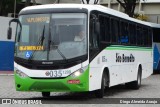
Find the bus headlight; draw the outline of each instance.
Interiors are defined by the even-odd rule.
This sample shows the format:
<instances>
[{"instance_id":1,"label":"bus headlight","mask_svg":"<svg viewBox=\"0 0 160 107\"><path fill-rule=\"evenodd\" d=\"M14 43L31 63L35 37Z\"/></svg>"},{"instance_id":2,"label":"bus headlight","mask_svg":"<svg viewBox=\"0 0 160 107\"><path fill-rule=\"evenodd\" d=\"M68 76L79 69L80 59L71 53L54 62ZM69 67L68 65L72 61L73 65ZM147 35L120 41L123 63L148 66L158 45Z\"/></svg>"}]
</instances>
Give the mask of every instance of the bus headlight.
<instances>
[{"instance_id":1,"label":"bus headlight","mask_svg":"<svg viewBox=\"0 0 160 107\"><path fill-rule=\"evenodd\" d=\"M78 70L71 74L72 77L77 77L81 75L84 71L81 69Z\"/></svg>"},{"instance_id":2,"label":"bus headlight","mask_svg":"<svg viewBox=\"0 0 160 107\"><path fill-rule=\"evenodd\" d=\"M77 77L83 74L85 72L83 71L87 71L85 70L89 67L87 66L82 68L81 68L71 74L72 77Z\"/></svg>"},{"instance_id":3,"label":"bus headlight","mask_svg":"<svg viewBox=\"0 0 160 107\"><path fill-rule=\"evenodd\" d=\"M15 69L15 73L21 77L24 78L28 77L28 75L27 75L21 71L17 69Z\"/></svg>"}]
</instances>

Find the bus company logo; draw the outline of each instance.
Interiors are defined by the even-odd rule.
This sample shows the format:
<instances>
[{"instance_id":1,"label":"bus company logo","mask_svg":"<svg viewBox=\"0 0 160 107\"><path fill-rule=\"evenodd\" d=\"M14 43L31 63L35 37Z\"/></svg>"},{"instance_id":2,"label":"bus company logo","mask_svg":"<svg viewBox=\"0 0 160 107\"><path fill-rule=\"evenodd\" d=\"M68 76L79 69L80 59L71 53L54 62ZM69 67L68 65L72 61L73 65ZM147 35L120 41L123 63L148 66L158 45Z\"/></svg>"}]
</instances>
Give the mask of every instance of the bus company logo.
<instances>
[{"instance_id":1,"label":"bus company logo","mask_svg":"<svg viewBox=\"0 0 160 107\"><path fill-rule=\"evenodd\" d=\"M135 61L135 57L131 54L128 56L124 54L120 55L119 53L116 53L116 62L120 62L118 63L125 62L134 62Z\"/></svg>"},{"instance_id":2,"label":"bus company logo","mask_svg":"<svg viewBox=\"0 0 160 107\"><path fill-rule=\"evenodd\" d=\"M53 64L53 62L42 62L42 64Z\"/></svg>"},{"instance_id":3,"label":"bus company logo","mask_svg":"<svg viewBox=\"0 0 160 107\"><path fill-rule=\"evenodd\" d=\"M47 76L51 75L50 74L50 72L48 71L44 74Z\"/></svg>"}]
</instances>

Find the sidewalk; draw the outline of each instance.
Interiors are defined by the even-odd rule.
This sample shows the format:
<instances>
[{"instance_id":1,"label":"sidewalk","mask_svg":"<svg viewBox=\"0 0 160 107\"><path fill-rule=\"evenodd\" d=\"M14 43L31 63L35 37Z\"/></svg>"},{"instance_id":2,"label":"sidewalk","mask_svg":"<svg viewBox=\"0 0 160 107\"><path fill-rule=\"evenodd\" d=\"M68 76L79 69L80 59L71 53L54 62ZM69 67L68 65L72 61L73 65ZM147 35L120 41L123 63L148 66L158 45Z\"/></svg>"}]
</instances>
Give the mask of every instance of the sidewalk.
<instances>
[{"instance_id":1,"label":"sidewalk","mask_svg":"<svg viewBox=\"0 0 160 107\"><path fill-rule=\"evenodd\" d=\"M0 71L0 75L13 75L15 73L12 71Z\"/></svg>"}]
</instances>

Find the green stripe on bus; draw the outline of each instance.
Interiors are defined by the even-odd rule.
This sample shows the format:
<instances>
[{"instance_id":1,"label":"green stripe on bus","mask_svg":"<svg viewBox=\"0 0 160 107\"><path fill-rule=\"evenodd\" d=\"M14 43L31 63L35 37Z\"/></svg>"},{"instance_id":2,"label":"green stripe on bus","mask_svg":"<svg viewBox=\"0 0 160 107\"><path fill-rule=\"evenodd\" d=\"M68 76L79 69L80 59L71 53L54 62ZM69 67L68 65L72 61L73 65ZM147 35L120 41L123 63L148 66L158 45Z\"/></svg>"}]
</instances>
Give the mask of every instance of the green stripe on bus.
<instances>
[{"instance_id":1,"label":"green stripe on bus","mask_svg":"<svg viewBox=\"0 0 160 107\"><path fill-rule=\"evenodd\" d=\"M53 79L55 78L51 79L52 78L37 79L29 78L31 77L22 78L14 72L15 80L15 84L17 92L18 91L29 91L46 92L80 92L89 91L89 70L90 68L89 65L85 72L81 75L77 77L68 76L68 77L61 79ZM76 84L71 84L67 82L70 80L78 80L81 82ZM17 86L20 85L20 87Z\"/></svg>"},{"instance_id":2,"label":"green stripe on bus","mask_svg":"<svg viewBox=\"0 0 160 107\"><path fill-rule=\"evenodd\" d=\"M145 47L131 46L117 45L112 45L104 49L109 50L132 50L145 51L152 51L152 48L150 47Z\"/></svg>"}]
</instances>

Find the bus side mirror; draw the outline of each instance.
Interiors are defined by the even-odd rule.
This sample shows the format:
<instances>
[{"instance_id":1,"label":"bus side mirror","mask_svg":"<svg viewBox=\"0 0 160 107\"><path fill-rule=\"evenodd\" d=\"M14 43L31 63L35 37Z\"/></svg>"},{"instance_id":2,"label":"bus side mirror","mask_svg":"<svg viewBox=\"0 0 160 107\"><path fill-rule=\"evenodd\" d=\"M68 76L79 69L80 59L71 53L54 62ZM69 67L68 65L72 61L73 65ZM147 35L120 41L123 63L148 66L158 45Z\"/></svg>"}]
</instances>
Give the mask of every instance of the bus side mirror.
<instances>
[{"instance_id":1,"label":"bus side mirror","mask_svg":"<svg viewBox=\"0 0 160 107\"><path fill-rule=\"evenodd\" d=\"M19 43L20 39L21 32L18 33L18 38L17 40Z\"/></svg>"},{"instance_id":2,"label":"bus side mirror","mask_svg":"<svg viewBox=\"0 0 160 107\"><path fill-rule=\"evenodd\" d=\"M12 28L10 26L8 29L7 35L7 39L9 39L10 40L12 36Z\"/></svg>"},{"instance_id":3,"label":"bus side mirror","mask_svg":"<svg viewBox=\"0 0 160 107\"><path fill-rule=\"evenodd\" d=\"M95 32L96 34L100 34L100 24L101 23L97 22L95 24Z\"/></svg>"},{"instance_id":4,"label":"bus side mirror","mask_svg":"<svg viewBox=\"0 0 160 107\"><path fill-rule=\"evenodd\" d=\"M13 19L9 21L9 26L7 34L7 39L11 39L12 37L12 32L11 23L14 22L20 25L20 32L22 30L22 26L19 20L17 19Z\"/></svg>"}]
</instances>

